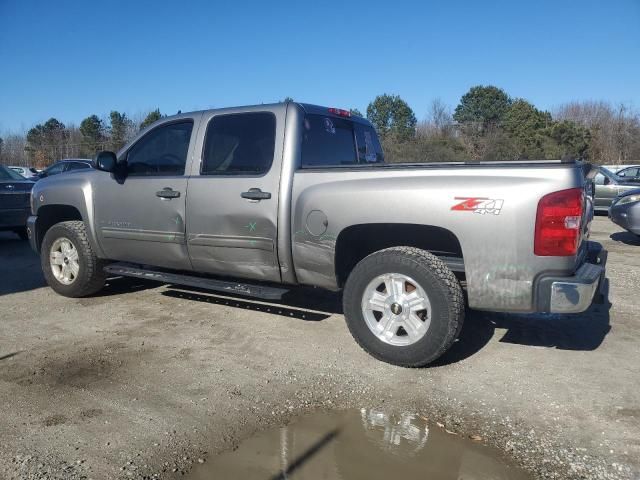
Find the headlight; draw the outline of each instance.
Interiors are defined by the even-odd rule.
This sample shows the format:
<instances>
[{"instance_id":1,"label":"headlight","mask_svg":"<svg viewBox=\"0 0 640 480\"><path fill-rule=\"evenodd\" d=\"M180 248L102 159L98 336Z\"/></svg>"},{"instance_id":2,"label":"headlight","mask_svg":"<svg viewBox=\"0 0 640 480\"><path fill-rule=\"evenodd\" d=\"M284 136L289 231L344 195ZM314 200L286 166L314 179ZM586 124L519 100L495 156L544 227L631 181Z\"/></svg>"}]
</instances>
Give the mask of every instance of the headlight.
<instances>
[{"instance_id":1,"label":"headlight","mask_svg":"<svg viewBox=\"0 0 640 480\"><path fill-rule=\"evenodd\" d=\"M617 205L623 205L640 201L640 194L636 194L638 195L631 195L622 197L614 203Z\"/></svg>"}]
</instances>

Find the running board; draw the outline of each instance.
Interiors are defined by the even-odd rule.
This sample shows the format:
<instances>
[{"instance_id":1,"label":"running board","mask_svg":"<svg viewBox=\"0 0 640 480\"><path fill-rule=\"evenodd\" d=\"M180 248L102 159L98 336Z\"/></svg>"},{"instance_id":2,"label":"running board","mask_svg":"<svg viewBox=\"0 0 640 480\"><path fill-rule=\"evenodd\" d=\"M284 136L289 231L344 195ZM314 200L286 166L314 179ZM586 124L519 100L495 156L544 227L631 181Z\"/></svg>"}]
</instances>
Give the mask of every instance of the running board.
<instances>
[{"instance_id":1,"label":"running board","mask_svg":"<svg viewBox=\"0 0 640 480\"><path fill-rule=\"evenodd\" d=\"M225 293L270 300L280 300L289 289L276 287L241 283L189 275L170 273L142 268L123 263L115 263L105 267L104 271L113 275L130 277L156 281L166 283L195 287Z\"/></svg>"}]
</instances>

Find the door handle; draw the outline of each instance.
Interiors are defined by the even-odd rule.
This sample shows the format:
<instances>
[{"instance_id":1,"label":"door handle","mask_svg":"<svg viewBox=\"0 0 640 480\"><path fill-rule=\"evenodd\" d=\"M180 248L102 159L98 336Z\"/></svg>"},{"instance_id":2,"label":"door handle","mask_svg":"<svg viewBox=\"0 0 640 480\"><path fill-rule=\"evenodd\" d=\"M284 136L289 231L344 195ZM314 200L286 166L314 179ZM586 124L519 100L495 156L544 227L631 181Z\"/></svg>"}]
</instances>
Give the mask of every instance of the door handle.
<instances>
[{"instance_id":1,"label":"door handle","mask_svg":"<svg viewBox=\"0 0 640 480\"><path fill-rule=\"evenodd\" d=\"M156 196L165 199L169 199L176 198L180 197L180 192L174 190L169 187L165 187L163 190L159 191L156 192Z\"/></svg>"},{"instance_id":2,"label":"door handle","mask_svg":"<svg viewBox=\"0 0 640 480\"><path fill-rule=\"evenodd\" d=\"M246 192L242 192L241 197L246 199L253 200L265 200L271 198L271 193L262 191L258 188L251 188Z\"/></svg>"}]
</instances>

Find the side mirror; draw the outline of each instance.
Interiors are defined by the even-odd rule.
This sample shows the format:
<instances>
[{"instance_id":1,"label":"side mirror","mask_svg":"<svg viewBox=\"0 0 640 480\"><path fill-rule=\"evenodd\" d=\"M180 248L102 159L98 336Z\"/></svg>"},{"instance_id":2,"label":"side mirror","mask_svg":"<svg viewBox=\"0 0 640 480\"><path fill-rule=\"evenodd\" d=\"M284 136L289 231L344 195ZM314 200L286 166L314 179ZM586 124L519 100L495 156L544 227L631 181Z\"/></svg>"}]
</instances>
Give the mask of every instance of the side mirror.
<instances>
[{"instance_id":1,"label":"side mirror","mask_svg":"<svg viewBox=\"0 0 640 480\"><path fill-rule=\"evenodd\" d=\"M94 163L97 169L107 172L113 172L116 168L117 162L117 158L114 152L108 151L100 151L96 156Z\"/></svg>"},{"instance_id":2,"label":"side mirror","mask_svg":"<svg viewBox=\"0 0 640 480\"><path fill-rule=\"evenodd\" d=\"M604 180L604 185L609 185L611 182L611 180L607 177L605 177Z\"/></svg>"}]
</instances>

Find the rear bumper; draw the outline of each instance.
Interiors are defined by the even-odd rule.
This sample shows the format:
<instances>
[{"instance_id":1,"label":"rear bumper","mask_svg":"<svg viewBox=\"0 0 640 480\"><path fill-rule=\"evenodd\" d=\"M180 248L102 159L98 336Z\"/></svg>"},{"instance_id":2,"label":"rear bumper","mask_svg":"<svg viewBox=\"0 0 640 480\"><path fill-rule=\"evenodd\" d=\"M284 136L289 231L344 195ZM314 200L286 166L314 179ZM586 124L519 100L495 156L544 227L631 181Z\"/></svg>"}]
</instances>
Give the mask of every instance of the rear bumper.
<instances>
[{"instance_id":1,"label":"rear bumper","mask_svg":"<svg viewBox=\"0 0 640 480\"><path fill-rule=\"evenodd\" d=\"M589 242L586 261L576 271L574 275L568 277L558 276L544 276L538 281L537 296L537 310L542 312L557 313L579 313L587 310L594 301L599 299L601 289L604 283L606 269L607 251L603 249L601 245L595 242Z\"/></svg>"},{"instance_id":2,"label":"rear bumper","mask_svg":"<svg viewBox=\"0 0 640 480\"><path fill-rule=\"evenodd\" d=\"M35 252L39 254L39 246L38 237L36 229L37 220L37 216L29 216L26 221L27 233L29 241L31 247Z\"/></svg>"}]
</instances>

